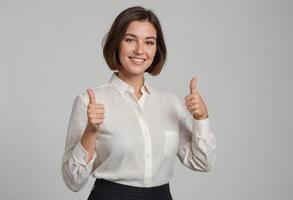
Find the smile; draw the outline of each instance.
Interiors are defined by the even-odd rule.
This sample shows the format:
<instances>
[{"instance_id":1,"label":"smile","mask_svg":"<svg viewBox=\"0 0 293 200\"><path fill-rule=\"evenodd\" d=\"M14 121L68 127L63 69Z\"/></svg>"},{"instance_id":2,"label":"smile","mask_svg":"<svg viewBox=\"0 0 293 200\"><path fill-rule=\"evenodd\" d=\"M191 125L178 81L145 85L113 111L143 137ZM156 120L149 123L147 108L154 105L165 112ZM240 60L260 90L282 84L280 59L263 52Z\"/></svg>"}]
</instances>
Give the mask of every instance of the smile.
<instances>
[{"instance_id":1,"label":"smile","mask_svg":"<svg viewBox=\"0 0 293 200\"><path fill-rule=\"evenodd\" d=\"M143 64L146 59L135 57L129 57L130 60L135 64Z\"/></svg>"}]
</instances>

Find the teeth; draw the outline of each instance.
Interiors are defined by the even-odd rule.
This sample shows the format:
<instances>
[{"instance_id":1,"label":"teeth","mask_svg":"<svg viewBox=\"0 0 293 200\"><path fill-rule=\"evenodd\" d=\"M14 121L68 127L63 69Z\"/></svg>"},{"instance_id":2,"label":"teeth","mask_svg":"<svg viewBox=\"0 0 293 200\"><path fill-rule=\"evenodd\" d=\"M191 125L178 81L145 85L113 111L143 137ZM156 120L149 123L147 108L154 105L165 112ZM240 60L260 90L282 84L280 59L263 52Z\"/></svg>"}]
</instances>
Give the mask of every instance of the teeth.
<instances>
[{"instance_id":1,"label":"teeth","mask_svg":"<svg viewBox=\"0 0 293 200\"><path fill-rule=\"evenodd\" d=\"M131 58L131 60L135 61L133 62L141 63L145 60L144 59L138 58Z\"/></svg>"},{"instance_id":2,"label":"teeth","mask_svg":"<svg viewBox=\"0 0 293 200\"><path fill-rule=\"evenodd\" d=\"M131 58L132 60L137 61L144 61L144 59L136 58Z\"/></svg>"}]
</instances>

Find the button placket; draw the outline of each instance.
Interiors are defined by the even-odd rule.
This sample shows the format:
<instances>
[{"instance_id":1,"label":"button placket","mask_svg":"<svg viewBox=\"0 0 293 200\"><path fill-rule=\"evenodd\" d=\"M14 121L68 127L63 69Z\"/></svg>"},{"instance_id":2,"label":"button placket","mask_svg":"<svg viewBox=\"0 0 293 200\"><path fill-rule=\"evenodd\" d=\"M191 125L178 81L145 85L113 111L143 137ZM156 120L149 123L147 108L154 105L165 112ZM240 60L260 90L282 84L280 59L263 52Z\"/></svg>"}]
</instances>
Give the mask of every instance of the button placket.
<instances>
[{"instance_id":1,"label":"button placket","mask_svg":"<svg viewBox=\"0 0 293 200\"><path fill-rule=\"evenodd\" d=\"M151 138L149 132L148 126L145 119L144 118L144 114L140 105L133 91L129 91L128 95L129 93L130 100L134 107L139 120L140 126L142 133L144 141L145 151L145 156L144 154L145 160L145 177L144 184L145 186L149 186L151 185L152 169L152 156L151 158L152 153Z\"/></svg>"},{"instance_id":2,"label":"button placket","mask_svg":"<svg viewBox=\"0 0 293 200\"><path fill-rule=\"evenodd\" d=\"M151 138L149 132L148 126L144 119L143 113L140 114L142 114L139 118L140 123L144 139L145 149L145 182L145 186L149 186L151 184L152 168L152 159L151 154L152 156Z\"/></svg>"}]
</instances>

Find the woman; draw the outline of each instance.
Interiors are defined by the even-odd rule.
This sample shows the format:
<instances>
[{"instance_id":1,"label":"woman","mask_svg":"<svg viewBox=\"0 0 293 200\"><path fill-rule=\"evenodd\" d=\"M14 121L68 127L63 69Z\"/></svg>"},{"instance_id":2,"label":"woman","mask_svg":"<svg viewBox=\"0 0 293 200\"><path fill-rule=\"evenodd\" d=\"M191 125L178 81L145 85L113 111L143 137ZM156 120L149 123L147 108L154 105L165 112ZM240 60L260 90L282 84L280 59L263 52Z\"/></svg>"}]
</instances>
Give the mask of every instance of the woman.
<instances>
[{"instance_id":1,"label":"woman","mask_svg":"<svg viewBox=\"0 0 293 200\"><path fill-rule=\"evenodd\" d=\"M172 200L169 188L169 182L173 173L174 165L177 156L183 165L193 170L206 172L210 170L214 163L215 157L215 139L209 128L208 113L206 105L197 90L196 79L192 79L190 83L190 93L185 99L187 109L192 116L192 122L180 101L175 95L155 90L146 83L144 75L147 71L152 75L158 75L162 69L166 56L166 49L162 31L159 21L153 12L140 7L132 7L125 10L118 15L106 37L103 49L104 57L110 69L115 71L108 83L93 89L89 89L76 97L73 107L68 128L65 150L62 166L63 179L68 187L74 191L78 191L84 186L91 174L96 180L89 198L102 200L115 199L125 200L130 199Z\"/></svg>"}]
</instances>

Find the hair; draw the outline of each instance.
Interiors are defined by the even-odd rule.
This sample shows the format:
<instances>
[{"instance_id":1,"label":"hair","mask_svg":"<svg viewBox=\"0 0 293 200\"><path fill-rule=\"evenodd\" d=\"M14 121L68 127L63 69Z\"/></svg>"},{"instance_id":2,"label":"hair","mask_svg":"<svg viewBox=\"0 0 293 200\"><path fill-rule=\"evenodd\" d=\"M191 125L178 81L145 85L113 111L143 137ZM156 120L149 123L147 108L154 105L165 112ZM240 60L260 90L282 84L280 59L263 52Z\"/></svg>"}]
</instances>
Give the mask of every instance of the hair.
<instances>
[{"instance_id":1,"label":"hair","mask_svg":"<svg viewBox=\"0 0 293 200\"><path fill-rule=\"evenodd\" d=\"M109 31L105 36L102 42L103 48L103 54L106 61L108 65L111 70L118 70L122 68L119 58L119 47L123 39L128 27L131 22L136 21L148 21L153 25L156 30L157 34L157 40L156 53L153 61L149 68L144 72L147 72L154 76L160 73L166 60L167 52L162 30L159 20L155 14L151 11L139 6L134 6L136 7L131 7L126 9L119 14L116 18L111 27Z\"/></svg>"}]
</instances>

